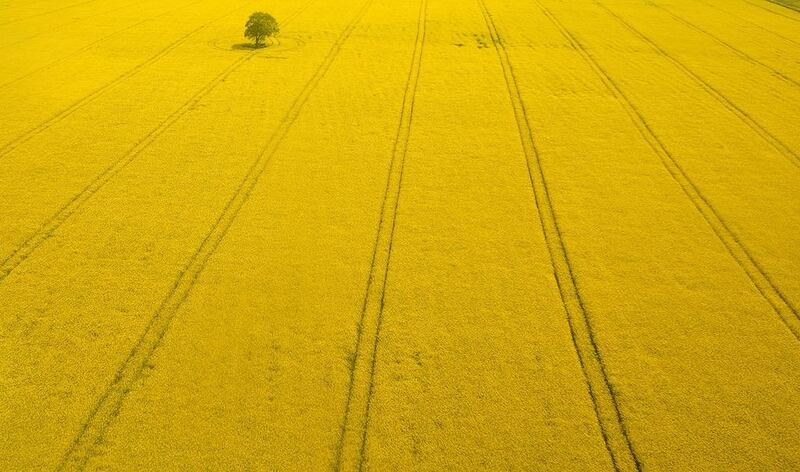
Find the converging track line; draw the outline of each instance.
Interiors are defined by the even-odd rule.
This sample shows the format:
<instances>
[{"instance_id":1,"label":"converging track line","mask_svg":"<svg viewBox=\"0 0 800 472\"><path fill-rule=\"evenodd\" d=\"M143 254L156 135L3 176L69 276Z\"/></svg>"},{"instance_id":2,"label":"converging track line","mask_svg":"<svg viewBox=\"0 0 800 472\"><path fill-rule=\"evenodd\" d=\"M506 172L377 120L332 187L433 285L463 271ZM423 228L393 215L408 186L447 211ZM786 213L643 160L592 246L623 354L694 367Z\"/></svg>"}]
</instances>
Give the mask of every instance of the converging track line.
<instances>
[{"instance_id":1,"label":"converging track line","mask_svg":"<svg viewBox=\"0 0 800 472\"><path fill-rule=\"evenodd\" d=\"M91 410L60 463L58 470L82 470L92 456L94 447L102 441L107 430L117 415L132 387L161 343L178 311L187 299L208 261L219 246L254 189L264 171L311 95L330 68L345 42L350 36L374 0L366 0L337 38L319 66L303 88L243 178L194 253L189 259L132 349L125 361L119 366L114 378Z\"/></svg>"},{"instance_id":2,"label":"converging track line","mask_svg":"<svg viewBox=\"0 0 800 472\"><path fill-rule=\"evenodd\" d=\"M81 17L76 18L71 21L40 31L32 35L22 38L20 38L12 42L0 45L0 49L10 48L43 35L50 34L61 29L90 19L96 17L109 14L138 4L145 3L141 0L137 0L132 2L119 5L111 9L98 12Z\"/></svg>"},{"instance_id":3,"label":"converging track line","mask_svg":"<svg viewBox=\"0 0 800 472\"><path fill-rule=\"evenodd\" d=\"M108 166L86 186L61 207L37 230L30 236L0 263L0 284L41 245L45 242L98 191L123 169L132 162L161 135L190 111L204 98L245 62L251 58L253 52L238 59L203 87L187 101L149 132L124 154Z\"/></svg>"},{"instance_id":4,"label":"converging track line","mask_svg":"<svg viewBox=\"0 0 800 472\"><path fill-rule=\"evenodd\" d=\"M528 174L539 219L541 223L554 274L568 322L574 346L592 399L600 430L615 470L620 471L642 471L642 465L630 439L624 419L618 404L614 388L608 377L605 365L597 344L589 313L585 306L561 232L533 135L528 114L522 97L514 70L503 40L499 34L491 14L483 0L478 0L488 30L501 65L518 129L521 145L525 155Z\"/></svg>"},{"instance_id":5,"label":"converging track line","mask_svg":"<svg viewBox=\"0 0 800 472\"><path fill-rule=\"evenodd\" d=\"M0 22L0 26L4 26L10 24L38 17L47 15L71 8L90 3L96 2L98 0L87 0L71 4L65 5L55 9L43 12L38 13L24 17L17 18L1 23Z\"/></svg>"},{"instance_id":6,"label":"converging track line","mask_svg":"<svg viewBox=\"0 0 800 472\"><path fill-rule=\"evenodd\" d=\"M135 75L143 69L164 57L184 43L191 37L215 22L232 14L245 7L238 7L190 31L171 43L151 57L135 66L114 79L101 86L55 114L43 122L27 131L0 147L0 158L8 154L21 145L29 141L72 114L76 111L100 96L107 90L117 84Z\"/></svg>"},{"instance_id":7,"label":"converging track line","mask_svg":"<svg viewBox=\"0 0 800 472\"><path fill-rule=\"evenodd\" d=\"M628 30L647 44L660 55L672 63L685 74L692 79L728 110L743 122L786 158L795 166L800 167L800 156L793 150L780 140L743 110L713 86L678 60L640 31L605 5L596 1L595 3L606 11Z\"/></svg>"},{"instance_id":8,"label":"converging track line","mask_svg":"<svg viewBox=\"0 0 800 472\"><path fill-rule=\"evenodd\" d=\"M800 13L800 7L796 6L792 5L794 4L787 3L784 1L770 0L766 0L769 1L769 2L787 9Z\"/></svg>"},{"instance_id":9,"label":"converging track line","mask_svg":"<svg viewBox=\"0 0 800 472\"><path fill-rule=\"evenodd\" d=\"M355 357L351 366L347 397L334 464L335 471L352 470L362 471L366 462L366 450L377 356L385 299L385 295L393 244L397 213L402 187L405 160L412 126L416 93L421 69L422 57L426 35L427 0L422 0L419 11L417 32L392 154L390 159L384 196L377 228L371 263L358 324L355 347Z\"/></svg>"},{"instance_id":10,"label":"converging track line","mask_svg":"<svg viewBox=\"0 0 800 472\"><path fill-rule=\"evenodd\" d=\"M708 36L718 43L731 51L735 54L751 63L761 67L767 70L776 77L789 84L800 87L800 82L769 65L755 58L699 26L687 20L661 5L648 1L647 4L659 9L663 11L680 23L692 29Z\"/></svg>"},{"instance_id":11,"label":"converging track line","mask_svg":"<svg viewBox=\"0 0 800 472\"><path fill-rule=\"evenodd\" d=\"M762 25L747 18L744 18L722 8L705 0L699 0L700 2L714 9L719 12L726 14L731 17L735 18L741 22L747 23L763 31L795 45L800 47L800 41L797 41L782 35Z\"/></svg>"},{"instance_id":12,"label":"converging track line","mask_svg":"<svg viewBox=\"0 0 800 472\"><path fill-rule=\"evenodd\" d=\"M606 71L583 45L556 17L537 0L534 0L547 17L552 21L566 39L592 69L612 95L627 113L641 136L658 157L670 175L681 188L733 258L744 271L756 289L770 305L796 340L800 341L800 318L796 309L789 301L722 218L710 202L694 183L669 150L655 133L643 115Z\"/></svg>"},{"instance_id":13,"label":"converging track line","mask_svg":"<svg viewBox=\"0 0 800 472\"><path fill-rule=\"evenodd\" d=\"M784 12L771 9L766 6L753 1L743 0L744 2L763 10L778 16L794 21L800 21L800 16L791 14L784 13ZM785 4L777 2L773 0L765 0L772 4L785 9L791 12L799 12Z\"/></svg>"},{"instance_id":14,"label":"converging track line","mask_svg":"<svg viewBox=\"0 0 800 472\"><path fill-rule=\"evenodd\" d=\"M50 68L80 54L89 50L93 47L106 41L110 38L160 17L190 6L203 2L204 0L193 0L193 1L165 11L148 18L146 18L115 31L63 56L39 67L23 75L4 83L0 84L0 89L2 89L19 82L32 76L37 73Z\"/></svg>"},{"instance_id":15,"label":"converging track line","mask_svg":"<svg viewBox=\"0 0 800 472\"><path fill-rule=\"evenodd\" d=\"M234 72L257 53L257 49L243 56L227 67L142 138L124 154L110 164L87 185L62 206L31 235L0 262L0 284L41 245L50 237L98 191L123 169L132 162L160 136L194 108L197 104L220 85ZM310 5L314 0L309 0L285 20L282 25L288 24Z\"/></svg>"}]
</instances>

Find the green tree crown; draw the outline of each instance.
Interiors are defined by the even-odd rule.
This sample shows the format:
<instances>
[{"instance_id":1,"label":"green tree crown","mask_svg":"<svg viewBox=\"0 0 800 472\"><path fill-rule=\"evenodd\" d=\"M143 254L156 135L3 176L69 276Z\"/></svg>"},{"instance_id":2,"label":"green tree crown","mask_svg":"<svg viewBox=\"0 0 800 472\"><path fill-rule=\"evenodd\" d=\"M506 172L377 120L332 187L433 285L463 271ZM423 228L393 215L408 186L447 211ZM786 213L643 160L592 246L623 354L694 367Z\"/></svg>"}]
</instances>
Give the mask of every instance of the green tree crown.
<instances>
[{"instance_id":1,"label":"green tree crown","mask_svg":"<svg viewBox=\"0 0 800 472\"><path fill-rule=\"evenodd\" d=\"M256 46L260 46L265 38L276 35L279 31L279 27L277 21L270 14L263 12L254 12L246 22L244 36L249 39L253 39Z\"/></svg>"}]
</instances>

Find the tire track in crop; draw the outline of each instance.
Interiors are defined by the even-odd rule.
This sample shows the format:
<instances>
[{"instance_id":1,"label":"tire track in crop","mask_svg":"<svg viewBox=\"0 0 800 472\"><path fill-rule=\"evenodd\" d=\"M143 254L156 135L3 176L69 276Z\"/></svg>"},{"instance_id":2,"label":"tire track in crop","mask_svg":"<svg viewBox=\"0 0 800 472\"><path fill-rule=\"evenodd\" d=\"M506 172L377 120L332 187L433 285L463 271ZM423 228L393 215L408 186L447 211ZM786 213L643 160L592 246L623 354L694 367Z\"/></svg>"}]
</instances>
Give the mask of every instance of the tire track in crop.
<instances>
[{"instance_id":1,"label":"tire track in crop","mask_svg":"<svg viewBox=\"0 0 800 472\"><path fill-rule=\"evenodd\" d=\"M188 298L207 262L219 246L242 208L249 198L272 157L287 134L313 92L326 74L342 48L374 0L366 0L337 38L319 66L303 88L239 184L198 247L191 256L154 313L126 359L119 367L113 379L94 405L61 461L58 470L82 470L92 455L94 446L102 441L106 431L117 415L125 399L166 334L177 312Z\"/></svg>"},{"instance_id":2,"label":"tire track in crop","mask_svg":"<svg viewBox=\"0 0 800 472\"><path fill-rule=\"evenodd\" d=\"M3 26L26 20L43 16L58 12L63 10L98 1L99 0L87 0L67 5L51 10L27 16L13 19L0 24L0 26Z\"/></svg>"},{"instance_id":3,"label":"tire track in crop","mask_svg":"<svg viewBox=\"0 0 800 472\"><path fill-rule=\"evenodd\" d=\"M115 12L137 4L144 3L142 0L136 0L136 1L119 5L114 8L100 12L96 12L85 16L76 18L71 21L46 29L34 34L6 44L0 45L0 49L10 48L11 47L25 42L40 36L51 33L58 30L92 18Z\"/></svg>"},{"instance_id":4,"label":"tire track in crop","mask_svg":"<svg viewBox=\"0 0 800 472\"><path fill-rule=\"evenodd\" d=\"M364 470L365 454L376 363L388 275L404 171L404 166L412 124L416 94L421 69L422 57L426 36L427 0L421 0L415 42L391 157L389 162L386 185L378 223L370 268L357 329L354 356L350 368L347 398L334 460L335 471L350 470Z\"/></svg>"},{"instance_id":5,"label":"tire track in crop","mask_svg":"<svg viewBox=\"0 0 800 472\"><path fill-rule=\"evenodd\" d=\"M198 103L221 84L229 76L256 54L259 50L254 50L235 61L200 89L177 109L150 131L125 153L108 166L87 185L62 206L34 233L0 262L0 284L41 245L45 242L96 193L116 175L133 161L161 135L195 107ZM287 25L311 4L314 0L309 0L284 20L281 26Z\"/></svg>"},{"instance_id":6,"label":"tire track in crop","mask_svg":"<svg viewBox=\"0 0 800 472\"><path fill-rule=\"evenodd\" d=\"M699 26L688 21L661 5L647 1L645 3L661 10L668 14L677 21L688 27L708 36L718 43L725 47L741 58L745 59L751 63L766 69L773 75L789 84L800 87L800 82L790 77L767 64L762 62L737 48L729 43Z\"/></svg>"},{"instance_id":7,"label":"tire track in crop","mask_svg":"<svg viewBox=\"0 0 800 472\"><path fill-rule=\"evenodd\" d=\"M113 86L135 75L143 69L159 60L184 43L191 37L215 22L245 7L241 6L204 24L185 34L146 60L142 62L63 109L33 128L13 139L0 148L0 158L8 154L21 145L29 141L100 96L104 92Z\"/></svg>"},{"instance_id":8,"label":"tire track in crop","mask_svg":"<svg viewBox=\"0 0 800 472\"><path fill-rule=\"evenodd\" d=\"M8 1L3 4L0 8L7 9L18 8L23 6L28 7L43 3L45 3L45 0L30 0L26 2L25 1L13 2Z\"/></svg>"},{"instance_id":9,"label":"tire track in crop","mask_svg":"<svg viewBox=\"0 0 800 472\"><path fill-rule=\"evenodd\" d=\"M253 52L238 59L203 87L186 102L149 132L124 154L118 159L108 166L85 187L75 195L53 215L34 233L0 263L0 284L43 243L51 237L59 227L81 208L90 198L118 173L129 164L162 134L174 124L183 116L194 108L199 102L245 62L251 58Z\"/></svg>"},{"instance_id":10,"label":"tire track in crop","mask_svg":"<svg viewBox=\"0 0 800 472\"><path fill-rule=\"evenodd\" d=\"M800 8L797 7L792 4L785 1L767 0L769 2L796 12L800 12Z\"/></svg>"},{"instance_id":11,"label":"tire track in crop","mask_svg":"<svg viewBox=\"0 0 800 472\"><path fill-rule=\"evenodd\" d=\"M602 3L594 2L605 10L627 29L647 44L660 55L671 62L685 74L691 78L722 105L742 121L775 149L789 160L794 165L800 168L800 156L755 120L748 114L710 84L675 58L645 35Z\"/></svg>"},{"instance_id":12,"label":"tire track in crop","mask_svg":"<svg viewBox=\"0 0 800 472\"><path fill-rule=\"evenodd\" d=\"M751 1L747 0L742 0L747 3L765 11L769 12L775 15L783 17L793 21L800 21L800 19L797 15L787 14L782 11L773 10L769 8L764 5ZM796 12L798 11L784 4L778 3L772 0L766 0L768 2L791 11Z\"/></svg>"},{"instance_id":13,"label":"tire track in crop","mask_svg":"<svg viewBox=\"0 0 800 472\"><path fill-rule=\"evenodd\" d=\"M515 73L503 40L498 32L492 16L483 0L478 0L488 30L502 69L517 125L538 216L541 223L556 282L568 322L574 347L592 400L600 431L614 467L618 471L642 471L642 465L630 439L625 421L618 404L616 392L608 376L606 367L596 341L589 313L585 306L561 231L530 124L526 107L521 95Z\"/></svg>"},{"instance_id":14,"label":"tire track in crop","mask_svg":"<svg viewBox=\"0 0 800 472\"><path fill-rule=\"evenodd\" d=\"M643 115L607 72L575 36L548 10L538 0L534 0L547 17L551 20L565 38L591 68L626 112L649 147L655 152L670 175L681 188L733 258L747 275L756 289L769 304L796 339L800 342L800 318L796 309L789 301L735 234L706 197L701 192L669 150L655 133Z\"/></svg>"},{"instance_id":15,"label":"tire track in crop","mask_svg":"<svg viewBox=\"0 0 800 472\"><path fill-rule=\"evenodd\" d=\"M737 15L721 8L717 5L711 4L704 0L700 0L700 2L718 11L728 15L739 20L740 21L748 23L762 30L797 46L800 46L800 42L797 41L782 35L755 22L747 18L744 18Z\"/></svg>"},{"instance_id":16,"label":"tire track in crop","mask_svg":"<svg viewBox=\"0 0 800 472\"><path fill-rule=\"evenodd\" d=\"M17 8L23 6L29 6L44 3L44 0L31 0L27 2L23 1L17 2L7 2L0 8L6 9Z\"/></svg>"},{"instance_id":17,"label":"tire track in crop","mask_svg":"<svg viewBox=\"0 0 800 472\"><path fill-rule=\"evenodd\" d=\"M24 75L10 81L0 84L0 90L13 84L28 78L33 75L61 63L86 51L97 45L106 41L110 38L160 17L164 16L187 7L200 3L207 0L195 0L190 2L147 18L111 33L88 44L62 57L40 67Z\"/></svg>"}]
</instances>

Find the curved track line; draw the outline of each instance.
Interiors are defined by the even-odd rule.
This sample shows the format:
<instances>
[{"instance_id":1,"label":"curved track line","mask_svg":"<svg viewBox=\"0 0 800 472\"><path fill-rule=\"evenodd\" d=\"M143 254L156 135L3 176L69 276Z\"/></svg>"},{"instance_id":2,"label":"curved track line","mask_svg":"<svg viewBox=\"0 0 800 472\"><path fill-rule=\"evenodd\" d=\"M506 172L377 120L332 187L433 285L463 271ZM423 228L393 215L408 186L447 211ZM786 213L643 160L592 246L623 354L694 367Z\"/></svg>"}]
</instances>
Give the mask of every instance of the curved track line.
<instances>
[{"instance_id":1,"label":"curved track line","mask_svg":"<svg viewBox=\"0 0 800 472\"><path fill-rule=\"evenodd\" d=\"M39 4L44 3L54 3L47 0L32 0L26 1L22 0L17 2L11 1L7 1L3 7L6 8L16 8L25 6L25 7Z\"/></svg>"},{"instance_id":2,"label":"curved track line","mask_svg":"<svg viewBox=\"0 0 800 472\"><path fill-rule=\"evenodd\" d=\"M417 31L392 153L389 163L385 190L378 223L370 268L365 290L357 331L353 361L350 370L347 398L334 460L335 471L350 470L363 470L366 458L366 447L377 354L393 240L396 224L396 218L402 186L404 166L412 124L416 92L420 74L424 44L426 36L427 0L422 0L418 16Z\"/></svg>"},{"instance_id":3,"label":"curved track line","mask_svg":"<svg viewBox=\"0 0 800 472\"><path fill-rule=\"evenodd\" d=\"M43 3L43 0L31 0L27 2L22 1L18 2L7 2L0 7L5 10L22 7L27 7L41 3Z\"/></svg>"},{"instance_id":4,"label":"curved track line","mask_svg":"<svg viewBox=\"0 0 800 472\"><path fill-rule=\"evenodd\" d=\"M83 469L93 453L93 448L102 441L109 425L114 421L125 399L154 353L160 345L178 311L189 296L207 262L219 246L255 187L270 161L308 100L331 66L343 46L374 0L366 0L351 21L339 35L320 65L299 94L279 125L257 157L194 253L187 262L126 359L119 367L112 381L97 401L66 452L58 470Z\"/></svg>"},{"instance_id":5,"label":"curved track line","mask_svg":"<svg viewBox=\"0 0 800 472\"><path fill-rule=\"evenodd\" d=\"M773 10L764 5L751 1L747 0L743 0L744 2L754 6L758 8L773 14L793 21L800 21L800 17L796 15L787 14L782 11ZM771 0L765 0L772 4L787 9L787 10L797 12L797 11L785 5L777 3Z\"/></svg>"},{"instance_id":6,"label":"curved track line","mask_svg":"<svg viewBox=\"0 0 800 472\"><path fill-rule=\"evenodd\" d=\"M27 7L43 3L47 3L46 0L29 0L28 2L24 1L14 2L8 1L1 7L4 9L10 9L23 7Z\"/></svg>"},{"instance_id":7,"label":"curved track line","mask_svg":"<svg viewBox=\"0 0 800 472\"><path fill-rule=\"evenodd\" d=\"M46 221L42 226L20 245L8 256L0 262L0 284L41 245L45 242L98 191L125 167L132 162L161 135L181 118L195 107L200 101L220 84L232 73L253 56L253 52L242 56L198 91L187 101L149 132L124 154L108 166Z\"/></svg>"},{"instance_id":8,"label":"curved track line","mask_svg":"<svg viewBox=\"0 0 800 472\"><path fill-rule=\"evenodd\" d=\"M41 245L45 242L102 187L123 169L132 162L162 134L189 112L205 97L210 93L245 62L253 57L258 51L254 50L236 60L208 83L201 88L177 109L150 131L125 153L109 165L88 184L61 207L35 232L0 262L0 284ZM287 25L311 4L315 0L309 0L284 20L281 26Z\"/></svg>"},{"instance_id":9,"label":"curved track line","mask_svg":"<svg viewBox=\"0 0 800 472\"><path fill-rule=\"evenodd\" d=\"M25 17L16 18L5 22L0 24L0 26L3 26L26 20L43 16L58 12L63 10L98 1L99 0L84 0L86 1L78 2L73 4L62 6L58 8L48 11L35 14Z\"/></svg>"},{"instance_id":10,"label":"curved track line","mask_svg":"<svg viewBox=\"0 0 800 472\"><path fill-rule=\"evenodd\" d=\"M100 96L104 92L113 86L133 76L146 67L156 62L187 41L190 37L206 28L215 22L245 7L238 7L188 32L143 62L137 65L93 91L50 117L43 122L13 139L0 148L0 158L8 154L21 145L27 142L69 116L82 107Z\"/></svg>"},{"instance_id":11,"label":"curved track line","mask_svg":"<svg viewBox=\"0 0 800 472\"><path fill-rule=\"evenodd\" d=\"M741 17L729 11L725 10L721 8L717 5L709 3L705 0L698 0L702 3L714 9L727 15L737 19L742 22L748 23L752 25L785 41L793 44L800 47L800 41L797 41L782 35L763 26L749 19Z\"/></svg>"},{"instance_id":12,"label":"curved track line","mask_svg":"<svg viewBox=\"0 0 800 472\"><path fill-rule=\"evenodd\" d=\"M614 467L618 471L641 471L643 466L630 439L624 417L619 407L615 389L609 378L605 364L596 341L590 314L585 305L561 231L531 127L526 107L521 95L517 79L505 45L483 0L478 0L502 67L522 146L526 159L526 164L533 195L552 265L555 279L566 315L576 353L584 375L602 436ZM535 0L541 9L546 12L543 6Z\"/></svg>"},{"instance_id":13,"label":"curved track line","mask_svg":"<svg viewBox=\"0 0 800 472\"><path fill-rule=\"evenodd\" d=\"M115 12L138 4L144 3L148 0L136 0L136 1L124 4L108 10L87 15L82 17L76 18L71 21L41 31L32 35L17 40L12 42L0 45L0 49L9 48L44 35L55 32L63 28L100 16Z\"/></svg>"},{"instance_id":14,"label":"curved track line","mask_svg":"<svg viewBox=\"0 0 800 472\"><path fill-rule=\"evenodd\" d=\"M685 74L691 78L708 93L761 137L795 166L800 167L800 156L755 120L747 113L720 92L713 86L667 52L648 37L602 3L596 1L595 3L606 11L627 29L653 49L660 55L671 62Z\"/></svg>"},{"instance_id":15,"label":"curved track line","mask_svg":"<svg viewBox=\"0 0 800 472\"><path fill-rule=\"evenodd\" d=\"M612 95L624 109L642 137L657 155L670 175L681 188L733 258L747 275L756 289L771 306L783 323L796 339L800 342L800 318L797 311L770 278L767 273L756 261L751 254L695 184L656 134L642 114L607 72L575 36L568 30L544 7L540 6L566 39L592 69Z\"/></svg>"},{"instance_id":16,"label":"curved track line","mask_svg":"<svg viewBox=\"0 0 800 472\"><path fill-rule=\"evenodd\" d=\"M746 53L699 26L692 23L678 15L661 5L646 0L646 4L650 5L663 11L668 14L680 23L688 27L708 36L718 43L725 47L741 58L745 59L751 63L766 69L772 74L786 83L800 87L800 82L790 77L767 64L762 62Z\"/></svg>"},{"instance_id":17,"label":"curved track line","mask_svg":"<svg viewBox=\"0 0 800 472\"><path fill-rule=\"evenodd\" d=\"M37 73L50 68L82 53L90 49L98 44L106 42L110 38L132 29L140 25L182 9L202 2L207 0L194 0L190 2L169 10L160 13L148 18L142 20L115 31L63 56L33 70L21 76L4 83L0 85L0 90L13 84L28 78Z\"/></svg>"},{"instance_id":18,"label":"curved track line","mask_svg":"<svg viewBox=\"0 0 800 472\"><path fill-rule=\"evenodd\" d=\"M769 2L787 9L791 10L795 12L800 12L800 7L794 6L793 4L789 4L784 1L770 0L766 0L769 1Z\"/></svg>"}]
</instances>

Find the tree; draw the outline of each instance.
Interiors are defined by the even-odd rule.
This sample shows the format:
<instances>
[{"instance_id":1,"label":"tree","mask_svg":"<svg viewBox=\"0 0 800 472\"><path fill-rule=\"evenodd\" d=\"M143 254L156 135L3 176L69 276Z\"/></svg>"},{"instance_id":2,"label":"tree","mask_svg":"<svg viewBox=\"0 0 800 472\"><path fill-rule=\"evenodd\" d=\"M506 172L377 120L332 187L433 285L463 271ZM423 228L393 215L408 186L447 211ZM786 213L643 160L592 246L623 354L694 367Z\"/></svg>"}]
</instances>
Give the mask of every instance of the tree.
<instances>
[{"instance_id":1,"label":"tree","mask_svg":"<svg viewBox=\"0 0 800 472\"><path fill-rule=\"evenodd\" d=\"M254 12L249 18L245 26L244 36L249 39L254 39L256 47L260 47L264 39L264 38L276 35L279 31L279 27L277 21L270 14L262 12Z\"/></svg>"}]
</instances>

